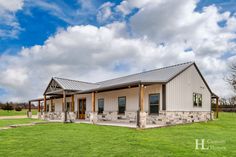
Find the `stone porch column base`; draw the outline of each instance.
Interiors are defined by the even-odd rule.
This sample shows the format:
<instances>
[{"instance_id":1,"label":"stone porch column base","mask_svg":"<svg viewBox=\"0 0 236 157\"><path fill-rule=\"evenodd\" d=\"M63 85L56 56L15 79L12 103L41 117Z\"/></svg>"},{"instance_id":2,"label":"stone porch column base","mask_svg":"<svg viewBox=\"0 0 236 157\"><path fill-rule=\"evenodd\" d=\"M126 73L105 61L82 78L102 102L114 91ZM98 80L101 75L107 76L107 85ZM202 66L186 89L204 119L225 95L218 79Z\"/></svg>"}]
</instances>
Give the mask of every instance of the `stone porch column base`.
<instances>
[{"instance_id":1,"label":"stone porch column base","mask_svg":"<svg viewBox=\"0 0 236 157\"><path fill-rule=\"evenodd\" d=\"M37 112L37 115L38 119L41 119L41 112Z\"/></svg>"},{"instance_id":2,"label":"stone porch column base","mask_svg":"<svg viewBox=\"0 0 236 157\"><path fill-rule=\"evenodd\" d=\"M94 124L97 123L98 118L97 113L98 112L91 112L90 115L90 122Z\"/></svg>"},{"instance_id":3,"label":"stone porch column base","mask_svg":"<svg viewBox=\"0 0 236 157\"><path fill-rule=\"evenodd\" d=\"M65 118L65 112L61 112L61 121L64 122Z\"/></svg>"},{"instance_id":4,"label":"stone porch column base","mask_svg":"<svg viewBox=\"0 0 236 157\"><path fill-rule=\"evenodd\" d=\"M27 116L28 118L32 118L32 112L31 111L27 111Z\"/></svg>"},{"instance_id":5,"label":"stone porch column base","mask_svg":"<svg viewBox=\"0 0 236 157\"><path fill-rule=\"evenodd\" d=\"M146 128L146 124L147 114L146 112L140 112L140 128Z\"/></svg>"}]
</instances>

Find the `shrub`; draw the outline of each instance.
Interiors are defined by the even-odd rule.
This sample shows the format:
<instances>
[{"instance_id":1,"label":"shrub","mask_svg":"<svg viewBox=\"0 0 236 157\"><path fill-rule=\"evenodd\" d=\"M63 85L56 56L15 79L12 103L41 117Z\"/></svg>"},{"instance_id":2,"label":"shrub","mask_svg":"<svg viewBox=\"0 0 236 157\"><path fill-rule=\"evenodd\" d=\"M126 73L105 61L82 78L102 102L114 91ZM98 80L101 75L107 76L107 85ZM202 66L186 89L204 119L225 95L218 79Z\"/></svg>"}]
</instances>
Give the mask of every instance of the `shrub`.
<instances>
[{"instance_id":1,"label":"shrub","mask_svg":"<svg viewBox=\"0 0 236 157\"><path fill-rule=\"evenodd\" d=\"M21 111L23 109L19 106L17 106L16 108L15 106L15 111Z\"/></svg>"},{"instance_id":2,"label":"shrub","mask_svg":"<svg viewBox=\"0 0 236 157\"><path fill-rule=\"evenodd\" d=\"M4 110L9 110L7 111L13 110L13 106L8 103L5 104L7 105L2 106L3 111Z\"/></svg>"}]
</instances>

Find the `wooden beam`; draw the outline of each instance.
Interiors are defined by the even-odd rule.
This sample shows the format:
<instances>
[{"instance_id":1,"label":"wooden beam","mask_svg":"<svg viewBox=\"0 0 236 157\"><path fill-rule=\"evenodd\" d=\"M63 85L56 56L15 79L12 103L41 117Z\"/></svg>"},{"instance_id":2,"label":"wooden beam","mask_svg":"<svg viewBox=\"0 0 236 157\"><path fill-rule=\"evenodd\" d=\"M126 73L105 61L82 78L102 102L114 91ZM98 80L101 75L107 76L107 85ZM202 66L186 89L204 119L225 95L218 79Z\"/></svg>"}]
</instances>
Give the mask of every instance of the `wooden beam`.
<instances>
[{"instance_id":1,"label":"wooden beam","mask_svg":"<svg viewBox=\"0 0 236 157\"><path fill-rule=\"evenodd\" d=\"M219 115L218 111L219 112L218 104L219 98L217 96L216 101L216 118L218 118L218 113Z\"/></svg>"},{"instance_id":2,"label":"wooden beam","mask_svg":"<svg viewBox=\"0 0 236 157\"><path fill-rule=\"evenodd\" d=\"M29 106L28 111L31 112L31 101L29 101Z\"/></svg>"},{"instance_id":3,"label":"wooden beam","mask_svg":"<svg viewBox=\"0 0 236 157\"><path fill-rule=\"evenodd\" d=\"M166 86L164 83L162 86L162 110L166 110ZM159 110L160 112L160 109Z\"/></svg>"},{"instance_id":4,"label":"wooden beam","mask_svg":"<svg viewBox=\"0 0 236 157\"><path fill-rule=\"evenodd\" d=\"M92 92L92 112L95 112L95 92Z\"/></svg>"},{"instance_id":5,"label":"wooden beam","mask_svg":"<svg viewBox=\"0 0 236 157\"><path fill-rule=\"evenodd\" d=\"M139 101L140 111L143 112L144 112L144 86L142 83L139 87Z\"/></svg>"},{"instance_id":6,"label":"wooden beam","mask_svg":"<svg viewBox=\"0 0 236 157\"><path fill-rule=\"evenodd\" d=\"M65 113L64 119L64 123L68 122L67 121L67 110L66 97L66 91L63 91L63 108L62 108Z\"/></svg>"},{"instance_id":7,"label":"wooden beam","mask_svg":"<svg viewBox=\"0 0 236 157\"><path fill-rule=\"evenodd\" d=\"M72 95L71 98L72 100L71 101L72 103L71 112L74 112L74 95Z\"/></svg>"},{"instance_id":8,"label":"wooden beam","mask_svg":"<svg viewBox=\"0 0 236 157\"><path fill-rule=\"evenodd\" d=\"M55 112L52 110L53 102L53 98L50 99L51 101L50 105L51 103L51 112Z\"/></svg>"},{"instance_id":9,"label":"wooden beam","mask_svg":"<svg viewBox=\"0 0 236 157\"><path fill-rule=\"evenodd\" d=\"M41 110L40 100L38 100L38 112L42 111Z\"/></svg>"},{"instance_id":10,"label":"wooden beam","mask_svg":"<svg viewBox=\"0 0 236 157\"><path fill-rule=\"evenodd\" d=\"M44 95L44 112L48 111L46 110L47 108L46 99L46 95Z\"/></svg>"},{"instance_id":11,"label":"wooden beam","mask_svg":"<svg viewBox=\"0 0 236 157\"><path fill-rule=\"evenodd\" d=\"M66 110L65 111L66 107L66 94L64 90L63 92L62 105L62 112L65 112Z\"/></svg>"}]
</instances>

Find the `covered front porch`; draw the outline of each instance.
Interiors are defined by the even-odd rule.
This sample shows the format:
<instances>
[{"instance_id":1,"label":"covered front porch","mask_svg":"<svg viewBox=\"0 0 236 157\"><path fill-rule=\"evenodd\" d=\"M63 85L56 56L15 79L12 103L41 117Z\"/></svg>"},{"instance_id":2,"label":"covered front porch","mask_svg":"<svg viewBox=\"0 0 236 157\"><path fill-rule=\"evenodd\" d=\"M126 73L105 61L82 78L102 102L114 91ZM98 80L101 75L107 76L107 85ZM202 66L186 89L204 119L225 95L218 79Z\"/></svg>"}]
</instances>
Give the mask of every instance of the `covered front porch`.
<instances>
[{"instance_id":1,"label":"covered front porch","mask_svg":"<svg viewBox=\"0 0 236 157\"><path fill-rule=\"evenodd\" d=\"M89 123L101 125L115 125L119 126L142 127L146 127L146 125L154 125L147 122L148 110L149 110L148 106L149 102L148 98L150 94L156 93L158 96L158 100L157 109L159 113L164 108L162 100L164 96L162 91L166 85L149 83L144 83L138 82L120 85L116 87L109 88L91 89L80 91L82 90L78 90L66 88L55 80L53 78L49 84L44 94L44 98L38 99L34 99L29 101L29 118L30 116L30 109L31 103L38 103L38 118L52 121L69 122ZM120 98L125 97L125 105L124 112L120 113L120 107L118 107L119 102L118 102ZM103 99L103 110L100 109L100 100Z\"/></svg>"}]
</instances>

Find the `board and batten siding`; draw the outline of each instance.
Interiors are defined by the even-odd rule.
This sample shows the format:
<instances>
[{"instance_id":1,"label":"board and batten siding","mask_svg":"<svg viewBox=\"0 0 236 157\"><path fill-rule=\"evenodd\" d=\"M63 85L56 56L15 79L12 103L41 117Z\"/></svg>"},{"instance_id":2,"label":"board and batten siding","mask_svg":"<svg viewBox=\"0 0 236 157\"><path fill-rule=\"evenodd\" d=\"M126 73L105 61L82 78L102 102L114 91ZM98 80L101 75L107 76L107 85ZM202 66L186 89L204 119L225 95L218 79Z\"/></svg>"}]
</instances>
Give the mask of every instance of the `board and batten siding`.
<instances>
[{"instance_id":1,"label":"board and batten siding","mask_svg":"<svg viewBox=\"0 0 236 157\"><path fill-rule=\"evenodd\" d=\"M166 110L169 111L211 111L211 94L209 90L202 79L194 65L191 65L191 66L176 77L172 80L166 84ZM193 92L202 94L202 107L193 107Z\"/></svg>"},{"instance_id":2,"label":"board and batten siding","mask_svg":"<svg viewBox=\"0 0 236 157\"><path fill-rule=\"evenodd\" d=\"M103 98L104 100L104 111L118 111L118 97L126 96L126 111L129 112L136 112L139 108L139 88L137 87L135 88L130 88L118 90L111 91L98 93L95 94L95 98L96 112L98 109L98 99ZM151 86L146 86L144 89L144 108L145 112L148 112L149 110L149 94L153 94L160 93L160 99L161 99L162 96L161 91L161 85L149 85ZM162 100L160 100L160 106L161 107Z\"/></svg>"},{"instance_id":3,"label":"board and batten siding","mask_svg":"<svg viewBox=\"0 0 236 157\"><path fill-rule=\"evenodd\" d=\"M111 112L119 111L118 110L118 97L126 96L126 111L129 112L136 112L139 108L139 89L140 88L136 87L135 88L131 88L116 90L98 93L95 93L95 110L98 111L98 99L103 98L104 100L104 111ZM162 95L161 90L162 92L162 86L160 85L149 85L144 88L144 110L145 112L149 112L149 95L159 93L160 95L160 111L162 107ZM79 99L85 98L86 100L86 111L91 113L92 109L91 98L91 93L87 94L76 94L74 97L75 107L75 111L78 111L78 103ZM55 111L58 112L62 111L62 98L58 99L54 99L53 101L55 104ZM71 102L71 97L67 97L66 100L67 102ZM46 102L50 104L50 100Z\"/></svg>"}]
</instances>

